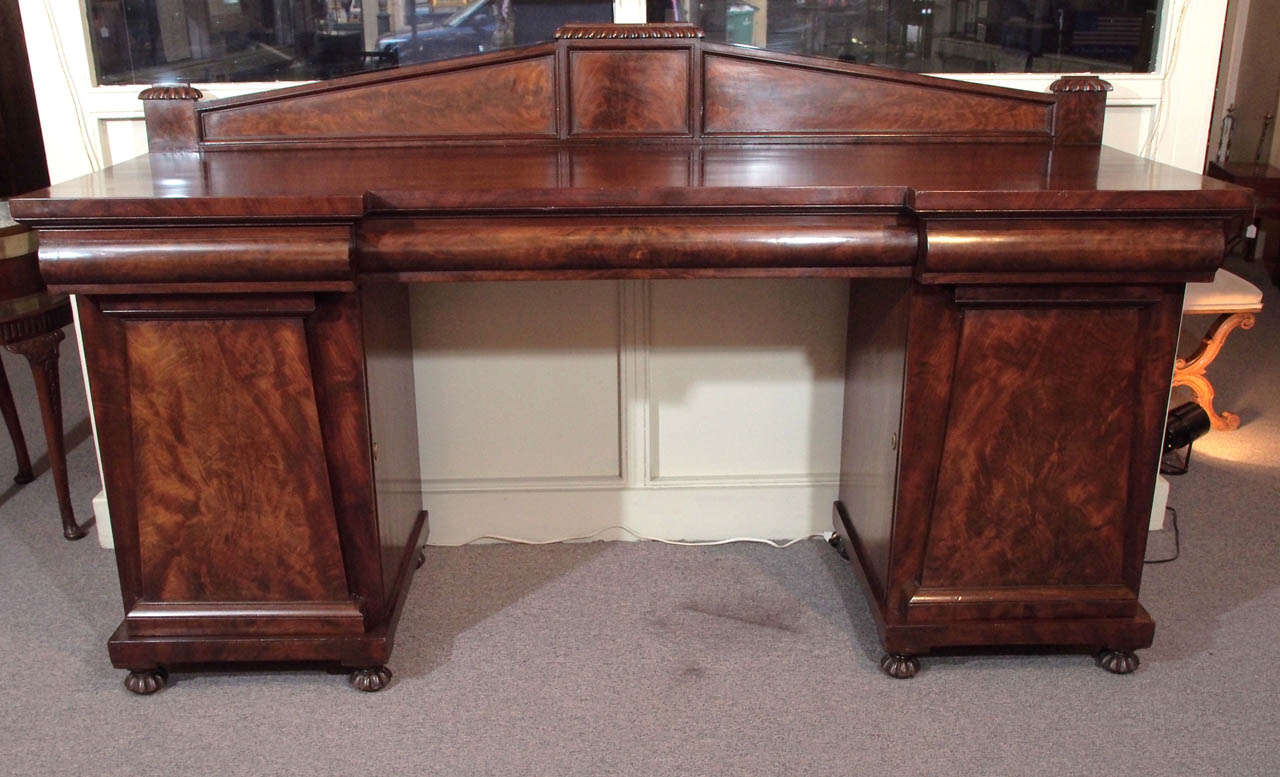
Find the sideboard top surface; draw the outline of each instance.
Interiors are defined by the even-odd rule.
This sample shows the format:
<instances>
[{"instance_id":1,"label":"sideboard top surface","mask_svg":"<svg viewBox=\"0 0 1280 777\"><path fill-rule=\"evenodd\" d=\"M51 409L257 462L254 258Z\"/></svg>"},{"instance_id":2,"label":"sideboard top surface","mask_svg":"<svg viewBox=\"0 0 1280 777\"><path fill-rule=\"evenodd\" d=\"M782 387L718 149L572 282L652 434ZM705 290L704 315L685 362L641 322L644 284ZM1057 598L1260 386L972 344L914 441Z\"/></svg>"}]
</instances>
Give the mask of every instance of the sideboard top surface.
<instances>
[{"instance_id":1,"label":"sideboard top surface","mask_svg":"<svg viewBox=\"0 0 1280 777\"><path fill-rule=\"evenodd\" d=\"M14 216L33 224L204 219L254 221L303 218L348 221L376 212L451 213L509 211L802 208L909 209L919 213L1028 212L1242 212L1252 207L1246 189L1108 148L968 143L789 144L675 148L649 143L619 142L584 146L562 143L539 147L486 145L413 148L293 149L148 154L12 201Z\"/></svg>"}]
</instances>

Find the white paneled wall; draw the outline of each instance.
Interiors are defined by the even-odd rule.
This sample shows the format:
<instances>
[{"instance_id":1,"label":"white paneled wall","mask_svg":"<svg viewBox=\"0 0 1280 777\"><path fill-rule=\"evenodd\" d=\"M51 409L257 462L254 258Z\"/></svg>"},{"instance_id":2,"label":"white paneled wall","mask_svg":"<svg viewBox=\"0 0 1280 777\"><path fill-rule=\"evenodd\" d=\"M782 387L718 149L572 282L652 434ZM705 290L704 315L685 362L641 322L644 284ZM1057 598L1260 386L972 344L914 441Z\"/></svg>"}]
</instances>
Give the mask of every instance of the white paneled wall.
<instances>
[{"instance_id":1,"label":"white paneled wall","mask_svg":"<svg viewBox=\"0 0 1280 777\"><path fill-rule=\"evenodd\" d=\"M584 536L619 524L641 534L672 539L703 539L737 535L791 537L826 530L838 473L848 282L809 280L636 281L432 284L413 289L413 319L416 392L425 508L431 511L431 542L450 544L489 534L538 539Z\"/></svg>"},{"instance_id":2,"label":"white paneled wall","mask_svg":"<svg viewBox=\"0 0 1280 777\"><path fill-rule=\"evenodd\" d=\"M648 409L647 484L702 486L722 484L831 484L839 471L840 419L843 400L844 345L848 282L813 279L795 280L658 281L649 286L647 311L648 342L643 401Z\"/></svg>"},{"instance_id":3,"label":"white paneled wall","mask_svg":"<svg viewBox=\"0 0 1280 777\"><path fill-rule=\"evenodd\" d=\"M147 153L147 135L145 122L134 118L101 119L99 126L102 136L102 144L104 167Z\"/></svg>"},{"instance_id":4,"label":"white paneled wall","mask_svg":"<svg viewBox=\"0 0 1280 777\"><path fill-rule=\"evenodd\" d=\"M623 319L622 286L619 282L528 283L435 284L414 288L412 313L415 350L415 378L423 488L429 490L472 490L617 486L622 483L621 376Z\"/></svg>"}]
</instances>

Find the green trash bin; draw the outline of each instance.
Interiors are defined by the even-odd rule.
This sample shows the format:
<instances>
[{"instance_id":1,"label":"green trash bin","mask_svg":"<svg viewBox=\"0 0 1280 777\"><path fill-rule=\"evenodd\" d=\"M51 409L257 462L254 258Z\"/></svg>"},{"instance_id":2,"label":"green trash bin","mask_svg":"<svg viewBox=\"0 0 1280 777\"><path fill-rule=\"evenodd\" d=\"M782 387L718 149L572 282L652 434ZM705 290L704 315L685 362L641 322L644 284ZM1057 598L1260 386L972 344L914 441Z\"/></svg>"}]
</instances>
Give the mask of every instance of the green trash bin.
<instances>
[{"instance_id":1,"label":"green trash bin","mask_svg":"<svg viewBox=\"0 0 1280 777\"><path fill-rule=\"evenodd\" d=\"M754 17L758 9L754 6L746 3L735 3L726 8L726 42L733 44L739 44L752 45L753 39Z\"/></svg>"}]
</instances>

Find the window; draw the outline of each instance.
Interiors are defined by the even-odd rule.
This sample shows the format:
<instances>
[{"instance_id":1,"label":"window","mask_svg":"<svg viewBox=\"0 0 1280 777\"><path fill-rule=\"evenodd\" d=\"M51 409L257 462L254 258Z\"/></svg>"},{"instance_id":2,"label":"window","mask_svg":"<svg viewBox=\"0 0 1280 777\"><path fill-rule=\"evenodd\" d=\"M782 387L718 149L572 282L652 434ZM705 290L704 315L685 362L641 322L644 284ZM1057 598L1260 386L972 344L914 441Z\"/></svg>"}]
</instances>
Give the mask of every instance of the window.
<instances>
[{"instance_id":1,"label":"window","mask_svg":"<svg viewBox=\"0 0 1280 777\"><path fill-rule=\"evenodd\" d=\"M307 80L462 56L548 40L563 23L612 21L613 0L88 0L89 25L99 84L180 82ZM1152 68L1160 0L646 0L650 21L692 21L702 26L711 40L924 72L1149 72Z\"/></svg>"},{"instance_id":2,"label":"window","mask_svg":"<svg viewBox=\"0 0 1280 777\"><path fill-rule=\"evenodd\" d=\"M669 18L684 13L704 29L709 39L921 72L1149 72L1153 70L1156 32L1161 0L675 0L685 6L659 2L650 4L649 19Z\"/></svg>"},{"instance_id":3,"label":"window","mask_svg":"<svg viewBox=\"0 0 1280 777\"><path fill-rule=\"evenodd\" d=\"M137 83L299 80L323 79L361 71L456 57L550 39L556 27L571 21L612 21L613 0L316 0L88 0L89 29L99 84Z\"/></svg>"}]
</instances>

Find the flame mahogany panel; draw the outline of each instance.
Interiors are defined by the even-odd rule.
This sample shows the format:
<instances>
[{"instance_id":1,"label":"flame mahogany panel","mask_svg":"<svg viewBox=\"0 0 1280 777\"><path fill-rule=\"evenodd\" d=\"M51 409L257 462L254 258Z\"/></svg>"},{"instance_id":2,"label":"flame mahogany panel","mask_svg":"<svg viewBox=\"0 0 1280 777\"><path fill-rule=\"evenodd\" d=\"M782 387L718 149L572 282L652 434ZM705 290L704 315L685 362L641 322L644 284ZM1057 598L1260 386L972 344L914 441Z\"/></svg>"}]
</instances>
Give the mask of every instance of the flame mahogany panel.
<instances>
[{"instance_id":1,"label":"flame mahogany panel","mask_svg":"<svg viewBox=\"0 0 1280 777\"><path fill-rule=\"evenodd\" d=\"M359 81L347 87L331 88L283 99L269 93L261 100L206 109L200 114L205 141L239 141L288 138L333 140L384 137L512 136L554 136L556 131L554 108L554 63L549 55L534 58L442 73L397 78L381 83Z\"/></svg>"},{"instance_id":2,"label":"flame mahogany panel","mask_svg":"<svg viewBox=\"0 0 1280 777\"><path fill-rule=\"evenodd\" d=\"M1052 104L1031 99L972 93L938 83L910 83L890 78L878 79L865 72L856 77L811 66L802 66L709 54L704 57L705 101L704 133L710 134L768 133L933 135L944 134L1005 134L1048 138L1052 130Z\"/></svg>"},{"instance_id":3,"label":"flame mahogany panel","mask_svg":"<svg viewBox=\"0 0 1280 777\"><path fill-rule=\"evenodd\" d=\"M1140 327L1148 321L1139 308L1110 309L968 310L964 315L941 467L921 584L926 587L944 587L1117 584L1121 581L1124 522L1129 488L1127 463L1134 443L1132 408L1138 405L1138 364L1112 355L1137 353L1146 338Z\"/></svg>"},{"instance_id":4,"label":"flame mahogany panel","mask_svg":"<svg viewBox=\"0 0 1280 777\"><path fill-rule=\"evenodd\" d=\"M301 316L225 320L128 320L124 323L133 439L135 505L144 599L164 601L232 601L341 600L348 595L312 380L306 335Z\"/></svg>"},{"instance_id":5,"label":"flame mahogany panel","mask_svg":"<svg viewBox=\"0 0 1280 777\"><path fill-rule=\"evenodd\" d=\"M328 661L350 666L378 665L388 659L395 620L406 595L426 514L395 515L381 533L374 502L359 303L355 294L182 294L173 287L164 293L79 297L87 366L92 377L126 618L107 645L114 665L131 669L216 661ZM401 552L385 577L381 545L389 543Z\"/></svg>"},{"instance_id":6,"label":"flame mahogany panel","mask_svg":"<svg viewBox=\"0 0 1280 777\"><path fill-rule=\"evenodd\" d=\"M605 50L575 51L569 52L570 135L690 134L689 95L691 53L686 47L668 50L645 51Z\"/></svg>"},{"instance_id":7,"label":"flame mahogany panel","mask_svg":"<svg viewBox=\"0 0 1280 777\"><path fill-rule=\"evenodd\" d=\"M1182 286L1053 286L932 288L913 293L898 494L887 589L879 603L888 647L916 653L934 646L965 643L946 623L982 620L988 627L984 637L975 630L972 644L999 644L1003 620L1025 620L1014 643L1045 643L1078 628L1068 644L1100 644L1087 619L1116 618L1109 628L1127 634L1116 646L1140 647L1150 642L1150 622L1136 602L1181 303Z\"/></svg>"},{"instance_id":8,"label":"flame mahogany panel","mask_svg":"<svg viewBox=\"0 0 1280 777\"><path fill-rule=\"evenodd\" d=\"M411 512L387 516L385 521L378 521L379 511L373 488L372 455L366 369L362 327L362 307L358 293L318 294L316 309L305 321L319 422L345 568L351 589L361 598L369 628L384 623L395 597L392 587L394 576L383 573L383 564L399 563L404 554L379 561L379 546L392 542L407 543L413 527L400 531L388 531L416 518L418 505ZM397 320L407 328L407 318ZM392 310L380 311L390 318Z\"/></svg>"}]
</instances>

